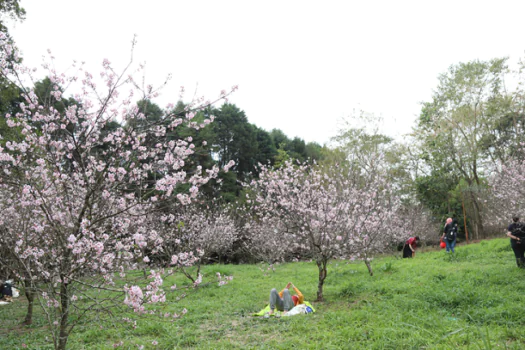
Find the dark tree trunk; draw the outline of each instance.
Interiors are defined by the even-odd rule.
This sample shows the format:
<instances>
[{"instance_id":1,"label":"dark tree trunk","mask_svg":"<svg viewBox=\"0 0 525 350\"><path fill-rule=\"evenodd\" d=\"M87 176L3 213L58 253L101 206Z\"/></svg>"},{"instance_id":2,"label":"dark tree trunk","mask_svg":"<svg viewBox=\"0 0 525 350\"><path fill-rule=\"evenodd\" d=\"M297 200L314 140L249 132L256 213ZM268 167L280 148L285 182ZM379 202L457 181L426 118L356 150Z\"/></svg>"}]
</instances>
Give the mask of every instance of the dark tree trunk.
<instances>
[{"instance_id":1,"label":"dark tree trunk","mask_svg":"<svg viewBox=\"0 0 525 350\"><path fill-rule=\"evenodd\" d=\"M24 325L31 325L32 323L33 310L34 302L34 290L32 286L31 282L29 279L25 279L24 282L24 291L28 302L27 311L24 321L21 323Z\"/></svg>"},{"instance_id":2,"label":"dark tree trunk","mask_svg":"<svg viewBox=\"0 0 525 350\"><path fill-rule=\"evenodd\" d=\"M483 223L483 219L482 219L478 203L476 203L475 206L476 206L477 216L476 228L478 232L478 239L482 237L485 237L484 227Z\"/></svg>"},{"instance_id":3,"label":"dark tree trunk","mask_svg":"<svg viewBox=\"0 0 525 350\"><path fill-rule=\"evenodd\" d=\"M373 276L373 271L371 265L369 260L368 262L368 258L367 260L366 257L364 261L366 266L367 266L370 276Z\"/></svg>"},{"instance_id":4,"label":"dark tree trunk","mask_svg":"<svg viewBox=\"0 0 525 350\"><path fill-rule=\"evenodd\" d=\"M481 209L477 199L476 200L475 196L473 192L471 192L471 198L473 206L474 216L475 239L479 239L483 237L484 235L484 230L483 223L481 215Z\"/></svg>"},{"instance_id":5,"label":"dark tree trunk","mask_svg":"<svg viewBox=\"0 0 525 350\"><path fill-rule=\"evenodd\" d=\"M67 329L68 324L69 308L68 287L66 283L61 283L60 293L61 305L61 312L60 329L57 350L65 350L66 348L69 333Z\"/></svg>"},{"instance_id":6,"label":"dark tree trunk","mask_svg":"<svg viewBox=\"0 0 525 350\"><path fill-rule=\"evenodd\" d=\"M327 260L323 259L324 260L318 261L316 262L318 267L319 273L319 278L317 296L317 301L324 301L323 290L324 281L325 281L327 274Z\"/></svg>"}]
</instances>

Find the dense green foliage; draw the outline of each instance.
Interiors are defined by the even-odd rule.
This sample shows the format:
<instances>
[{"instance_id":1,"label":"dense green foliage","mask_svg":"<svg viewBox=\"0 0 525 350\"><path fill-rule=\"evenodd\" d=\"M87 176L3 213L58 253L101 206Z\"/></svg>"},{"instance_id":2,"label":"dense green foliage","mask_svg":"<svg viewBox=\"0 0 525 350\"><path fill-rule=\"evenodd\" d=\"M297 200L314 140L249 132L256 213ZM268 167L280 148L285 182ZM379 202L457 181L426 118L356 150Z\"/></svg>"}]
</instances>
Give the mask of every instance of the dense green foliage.
<instances>
[{"instance_id":1,"label":"dense green foliage","mask_svg":"<svg viewBox=\"0 0 525 350\"><path fill-rule=\"evenodd\" d=\"M169 294L168 301L159 312L180 312L184 307L189 311L185 316L172 322L159 316L149 316L139 320L135 331L129 324L117 322L123 317L131 316L122 310L113 310L118 317L112 321L101 319L96 324L81 323L70 337L69 346L75 349L111 349L115 343L123 342L122 348L134 348L142 344L145 348L244 349L284 348L325 349L419 349L423 348L442 349L521 349L525 344L525 331L521 305L525 301L522 291L525 287L524 271L517 268L507 239L498 239L459 247L455 256L448 255L443 251L418 252L415 259L401 259L397 256L388 256L374 260L376 274L370 278L364 264L337 260L330 263L325 291L326 302L313 304L317 310L316 314L277 319L266 319L250 316L265 306L270 288L282 288L290 280L300 288L307 300L314 301L316 289L316 265L311 262L289 263L276 266L275 272L269 271L262 265L212 265L204 267L204 273L212 277L216 272L234 276L234 280L221 288L214 284L184 291L188 296L177 302L178 293ZM27 343L29 348L51 349L47 337L44 315L37 309L32 326L24 327L18 325L25 312L25 301L21 298L12 304L0 307L0 349L16 349ZM179 287L187 282L176 280ZM151 344L155 339L158 343L157 348Z\"/></svg>"},{"instance_id":2,"label":"dense green foliage","mask_svg":"<svg viewBox=\"0 0 525 350\"><path fill-rule=\"evenodd\" d=\"M484 193L490 192L486 181L490 174L503 165L511 158L522 158L523 140L523 97L525 93L520 82L515 90L506 84L509 75L508 58L496 58L486 61L475 60L451 65L447 71L438 77L439 83L433 94L431 101L423 103L414 135L419 144L419 155L423 162L423 172L416 177L417 198L441 220L448 216L453 216L467 222L473 238L478 239L495 233L487 214L492 208L482 200ZM523 61L514 75L519 81L523 80Z\"/></svg>"}]
</instances>

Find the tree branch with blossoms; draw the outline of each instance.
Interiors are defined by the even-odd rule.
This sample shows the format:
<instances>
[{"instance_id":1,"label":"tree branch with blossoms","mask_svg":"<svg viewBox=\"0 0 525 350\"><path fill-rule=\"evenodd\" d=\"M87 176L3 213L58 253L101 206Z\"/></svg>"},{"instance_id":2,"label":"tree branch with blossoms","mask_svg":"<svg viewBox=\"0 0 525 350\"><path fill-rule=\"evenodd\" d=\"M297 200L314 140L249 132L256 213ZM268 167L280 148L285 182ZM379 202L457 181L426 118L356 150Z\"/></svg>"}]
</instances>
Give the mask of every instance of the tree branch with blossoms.
<instances>
[{"instance_id":1,"label":"tree branch with blossoms","mask_svg":"<svg viewBox=\"0 0 525 350\"><path fill-rule=\"evenodd\" d=\"M371 245L371 232L377 232L377 243L383 242L385 222L381 220L371 220L375 218L384 218L395 213L392 194L384 176L377 174L364 173L357 177L347 168L337 165L323 167L315 164L287 162L282 168L274 169L262 165L258 178L247 185L250 196L252 222L246 227L252 243L263 245L258 251L279 252L282 257L290 253L313 259L317 264L319 272L317 297L318 302L324 300L323 288L327 273L327 265L330 260L337 257L352 258L364 258L368 261Z\"/></svg>"},{"instance_id":2,"label":"tree branch with blossoms","mask_svg":"<svg viewBox=\"0 0 525 350\"><path fill-rule=\"evenodd\" d=\"M116 296L106 296L115 285L114 275L138 268L138 261L144 258L142 248L155 238L147 229L147 217L163 204L182 207L196 199L199 187L217 176L218 168L196 169L189 174L181 167L194 150L191 138L173 140L164 136L179 126L201 127L192 120L196 112L226 98L236 87L229 92L223 91L215 101L198 100L190 102L182 117L166 110L161 124L153 126L143 122L141 129L133 127L147 118L132 101L139 94L143 100L153 99L158 93L152 88L141 89L126 69L117 75L108 60L103 61L100 77L102 88L98 87L94 75L80 68L71 75L59 73L49 64L44 64L52 89L47 98L38 97L35 89L25 88L21 82L32 79L32 71L19 63L11 64L10 57L19 55L0 32L0 74L25 90L18 114L5 116L8 127L20 130L20 139L7 141L0 149L0 190L2 211L10 214L3 217L4 223L15 222L25 215L26 226L2 225L8 236L17 238L1 241L9 245L10 261L18 260L26 263L15 264L16 274L30 281L48 315L55 348L64 349L77 321L91 313L109 310L106 302L125 297L125 304L135 309L137 296L152 303L165 301L161 278L157 271L150 271L150 281L144 290L137 286L123 288ZM72 100L66 103L64 86L74 91ZM160 176L153 184L148 177L153 172ZM92 287L104 292L95 295L88 293ZM189 185L190 191L182 191L182 185ZM89 296L80 300L77 292ZM54 106L63 101L60 110ZM23 211L15 203L23 203Z\"/></svg>"}]
</instances>

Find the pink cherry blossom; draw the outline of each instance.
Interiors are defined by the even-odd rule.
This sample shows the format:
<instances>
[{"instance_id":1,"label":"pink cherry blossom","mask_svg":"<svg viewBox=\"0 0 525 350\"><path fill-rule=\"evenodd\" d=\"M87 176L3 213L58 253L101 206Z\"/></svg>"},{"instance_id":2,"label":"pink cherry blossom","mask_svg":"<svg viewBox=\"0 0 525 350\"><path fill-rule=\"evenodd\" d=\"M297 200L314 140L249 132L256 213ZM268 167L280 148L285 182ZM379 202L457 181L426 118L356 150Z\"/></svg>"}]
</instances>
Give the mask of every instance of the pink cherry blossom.
<instances>
[{"instance_id":1,"label":"pink cherry blossom","mask_svg":"<svg viewBox=\"0 0 525 350\"><path fill-rule=\"evenodd\" d=\"M1 255L1 263L11 265L17 278L31 286L46 311L55 347L66 348L68 334L78 317L89 317L89 310L107 310L107 295L112 292L138 313L152 312L155 303L164 302L166 297L163 287L162 268L149 271L150 280L132 286L118 287L113 278L118 274L124 278L127 271L142 268L149 258L145 254L147 248L161 246L166 239L155 222L160 208L175 212L196 201L200 187L217 177L218 167L196 171L186 161L194 152L191 140L176 140L165 137L177 128L196 127L191 120L199 111L224 98L208 102L199 98L188 103L187 118L178 118L170 109L163 112L163 125L150 126L135 102L135 96L152 100L158 91L147 84L138 84L137 79L125 71L119 73L106 58L102 63L101 74L94 74L81 69L58 71L53 62L45 62L43 66L52 88L49 98L39 99L36 92L21 82L36 81L32 69L21 63L7 64L17 52L4 33L0 33L0 75L21 89L23 100L16 115L7 116L7 126L19 130L16 140L9 140L0 149L0 225L5 234L0 235L0 245L7 248ZM164 254L176 267L187 268L206 256L205 252L213 245L196 244L189 249L177 245L175 254ZM53 105L59 99L67 108L59 112ZM151 173L155 173L159 178L154 184L148 183ZM181 185L187 185L192 191L180 192ZM121 123L108 130L107 125L116 121ZM93 293L93 288L102 288L105 293ZM210 227L223 225L219 219ZM135 72L142 74L144 68L139 66ZM204 235L211 236L212 227ZM71 96L76 103L67 102Z\"/></svg>"}]
</instances>

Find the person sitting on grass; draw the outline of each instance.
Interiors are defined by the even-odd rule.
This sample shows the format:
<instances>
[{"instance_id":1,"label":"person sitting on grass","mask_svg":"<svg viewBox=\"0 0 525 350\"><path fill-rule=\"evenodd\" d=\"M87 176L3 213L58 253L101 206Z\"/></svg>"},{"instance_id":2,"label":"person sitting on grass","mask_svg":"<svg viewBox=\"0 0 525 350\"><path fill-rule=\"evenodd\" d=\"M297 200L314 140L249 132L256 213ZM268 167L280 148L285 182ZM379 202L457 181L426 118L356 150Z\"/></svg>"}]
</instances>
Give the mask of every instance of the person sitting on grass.
<instances>
[{"instance_id":1,"label":"person sitting on grass","mask_svg":"<svg viewBox=\"0 0 525 350\"><path fill-rule=\"evenodd\" d=\"M278 311L283 311L285 314L295 306L304 303L304 297L302 293L290 281L282 291L278 293L274 287L270 293L270 311L264 316L267 317L274 314L276 307ZM292 286L297 295L291 295L289 290ZM277 312L276 315L278 317L281 315Z\"/></svg>"}]
</instances>

